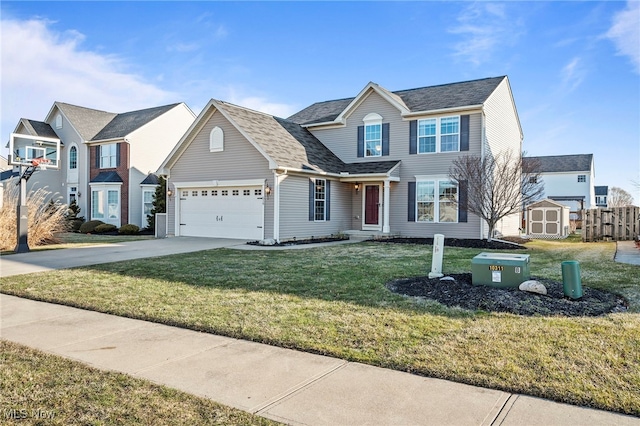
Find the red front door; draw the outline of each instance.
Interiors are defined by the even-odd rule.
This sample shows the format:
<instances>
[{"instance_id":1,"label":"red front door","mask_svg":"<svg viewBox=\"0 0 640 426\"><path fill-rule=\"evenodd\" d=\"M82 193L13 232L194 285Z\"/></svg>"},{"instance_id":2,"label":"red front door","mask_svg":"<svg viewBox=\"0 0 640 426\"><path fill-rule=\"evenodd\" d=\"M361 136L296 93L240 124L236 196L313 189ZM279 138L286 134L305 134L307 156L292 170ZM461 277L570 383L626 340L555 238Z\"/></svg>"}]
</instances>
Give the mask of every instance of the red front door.
<instances>
[{"instance_id":1,"label":"red front door","mask_svg":"<svg viewBox=\"0 0 640 426\"><path fill-rule=\"evenodd\" d=\"M379 225L379 185L365 185L365 225Z\"/></svg>"}]
</instances>

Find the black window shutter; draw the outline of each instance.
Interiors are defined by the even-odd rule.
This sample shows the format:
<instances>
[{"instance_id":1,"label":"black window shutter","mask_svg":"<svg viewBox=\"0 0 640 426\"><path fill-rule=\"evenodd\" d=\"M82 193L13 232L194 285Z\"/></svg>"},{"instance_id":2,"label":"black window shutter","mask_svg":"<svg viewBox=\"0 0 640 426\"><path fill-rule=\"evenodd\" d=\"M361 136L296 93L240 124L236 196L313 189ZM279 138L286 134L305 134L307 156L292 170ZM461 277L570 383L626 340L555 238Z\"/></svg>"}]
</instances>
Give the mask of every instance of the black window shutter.
<instances>
[{"instance_id":1,"label":"black window shutter","mask_svg":"<svg viewBox=\"0 0 640 426\"><path fill-rule=\"evenodd\" d=\"M460 151L469 151L469 123L470 115L462 115L460 118Z\"/></svg>"},{"instance_id":2,"label":"black window shutter","mask_svg":"<svg viewBox=\"0 0 640 426\"><path fill-rule=\"evenodd\" d=\"M119 167L120 165L120 148L121 144L119 143L117 143L116 146L116 167Z\"/></svg>"},{"instance_id":3,"label":"black window shutter","mask_svg":"<svg viewBox=\"0 0 640 426\"><path fill-rule=\"evenodd\" d=\"M408 222L415 222L416 218L415 219L416 201L416 182L408 182Z\"/></svg>"},{"instance_id":4,"label":"black window shutter","mask_svg":"<svg viewBox=\"0 0 640 426\"><path fill-rule=\"evenodd\" d=\"M315 180L313 179L309 179L309 221L314 221L315 217L315 208L314 204L315 196Z\"/></svg>"},{"instance_id":5,"label":"black window shutter","mask_svg":"<svg viewBox=\"0 0 640 426\"><path fill-rule=\"evenodd\" d=\"M388 156L389 154L389 131L390 127L389 123L386 123L382 124L382 156Z\"/></svg>"},{"instance_id":6,"label":"black window shutter","mask_svg":"<svg viewBox=\"0 0 640 426\"><path fill-rule=\"evenodd\" d=\"M410 154L417 154L417 120L412 120L409 122L410 128L410 135L409 148Z\"/></svg>"},{"instance_id":7,"label":"black window shutter","mask_svg":"<svg viewBox=\"0 0 640 426\"><path fill-rule=\"evenodd\" d=\"M95 162L95 167L99 169L100 167L101 148L100 144L95 147L95 157L96 155Z\"/></svg>"},{"instance_id":8,"label":"black window shutter","mask_svg":"<svg viewBox=\"0 0 640 426\"><path fill-rule=\"evenodd\" d=\"M458 193L459 191L458 198L458 221L465 224L468 220L468 182L465 180L459 181L458 186Z\"/></svg>"},{"instance_id":9,"label":"black window shutter","mask_svg":"<svg viewBox=\"0 0 640 426\"><path fill-rule=\"evenodd\" d=\"M357 157L364 157L364 126L358 126L357 131Z\"/></svg>"},{"instance_id":10,"label":"black window shutter","mask_svg":"<svg viewBox=\"0 0 640 426\"><path fill-rule=\"evenodd\" d=\"M330 194L331 182L330 180L326 180L325 193L325 201L326 217L326 221L330 221Z\"/></svg>"}]
</instances>

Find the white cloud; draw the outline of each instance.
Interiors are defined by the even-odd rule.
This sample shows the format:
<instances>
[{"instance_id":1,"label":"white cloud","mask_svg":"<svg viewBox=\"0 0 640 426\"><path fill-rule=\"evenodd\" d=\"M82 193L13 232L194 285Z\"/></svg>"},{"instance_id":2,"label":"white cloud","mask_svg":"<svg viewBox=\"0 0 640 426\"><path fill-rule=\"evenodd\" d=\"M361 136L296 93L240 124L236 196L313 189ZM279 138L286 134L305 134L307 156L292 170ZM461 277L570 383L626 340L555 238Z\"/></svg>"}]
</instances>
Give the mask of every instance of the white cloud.
<instances>
[{"instance_id":1,"label":"white cloud","mask_svg":"<svg viewBox=\"0 0 640 426\"><path fill-rule=\"evenodd\" d=\"M0 61L2 65L1 94L1 140L8 140L8 135L14 128L20 118L44 119L55 100L113 112L121 112L160 105L176 101L176 95L143 81L143 77L127 72L127 63L114 55L102 54L82 49L83 35L76 31L57 32L51 28L53 23L45 20L34 19L25 21L3 18L0 24L2 45Z\"/></svg>"},{"instance_id":2,"label":"white cloud","mask_svg":"<svg viewBox=\"0 0 640 426\"><path fill-rule=\"evenodd\" d=\"M489 60L496 47L502 46L506 43L514 43L521 31L521 23L507 15L504 3L474 3L464 9L457 18L458 24L449 29L449 33L462 35L462 40L454 45L455 51L454 55L477 66Z\"/></svg>"},{"instance_id":3,"label":"white cloud","mask_svg":"<svg viewBox=\"0 0 640 426\"><path fill-rule=\"evenodd\" d=\"M563 67L561 72L563 85L566 91L570 91L574 90L581 84L585 77L586 71L582 64L582 60L578 57L574 57L568 64Z\"/></svg>"},{"instance_id":4,"label":"white cloud","mask_svg":"<svg viewBox=\"0 0 640 426\"><path fill-rule=\"evenodd\" d=\"M265 98L255 96L239 97L232 96L229 101L229 102L251 109L269 114L277 117L284 118L288 117L297 111L297 109L291 105L282 103L278 103L272 102Z\"/></svg>"},{"instance_id":5,"label":"white cloud","mask_svg":"<svg viewBox=\"0 0 640 426\"><path fill-rule=\"evenodd\" d=\"M616 47L618 54L624 56L628 56L632 63L636 73L640 74L640 2L636 1L628 1L625 9L619 12L614 15L613 22L611 27L605 36L613 41Z\"/></svg>"}]
</instances>

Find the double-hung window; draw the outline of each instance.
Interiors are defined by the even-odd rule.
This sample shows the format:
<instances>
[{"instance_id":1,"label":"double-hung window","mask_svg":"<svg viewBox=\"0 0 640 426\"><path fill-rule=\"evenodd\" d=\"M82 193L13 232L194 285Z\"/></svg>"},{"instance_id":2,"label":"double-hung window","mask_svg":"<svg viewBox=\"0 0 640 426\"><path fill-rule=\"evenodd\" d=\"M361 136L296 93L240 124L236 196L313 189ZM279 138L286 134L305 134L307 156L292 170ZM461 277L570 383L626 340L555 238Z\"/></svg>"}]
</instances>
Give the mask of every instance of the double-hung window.
<instances>
[{"instance_id":1,"label":"double-hung window","mask_svg":"<svg viewBox=\"0 0 640 426\"><path fill-rule=\"evenodd\" d=\"M117 144L108 144L99 146L100 160L100 168L113 168L117 167Z\"/></svg>"},{"instance_id":2,"label":"double-hung window","mask_svg":"<svg viewBox=\"0 0 640 426\"><path fill-rule=\"evenodd\" d=\"M418 153L431 153L436 152L436 143L437 135L436 137L437 119L424 119L418 121Z\"/></svg>"},{"instance_id":3,"label":"double-hung window","mask_svg":"<svg viewBox=\"0 0 640 426\"><path fill-rule=\"evenodd\" d=\"M326 180L322 179L315 179L314 204L314 221L326 221Z\"/></svg>"},{"instance_id":4,"label":"double-hung window","mask_svg":"<svg viewBox=\"0 0 640 426\"><path fill-rule=\"evenodd\" d=\"M457 204L458 198L458 188L457 184L445 179L435 179L431 180L421 180L416 182L416 222L444 223L449 222L458 222L458 208Z\"/></svg>"},{"instance_id":5,"label":"double-hung window","mask_svg":"<svg viewBox=\"0 0 640 426\"><path fill-rule=\"evenodd\" d=\"M456 152L460 150L460 116L447 117L424 119L418 120L417 128L418 132L417 137L417 153Z\"/></svg>"},{"instance_id":6,"label":"double-hung window","mask_svg":"<svg viewBox=\"0 0 640 426\"><path fill-rule=\"evenodd\" d=\"M376 157L382 155L382 123L376 123L374 124L365 124L365 157Z\"/></svg>"}]
</instances>

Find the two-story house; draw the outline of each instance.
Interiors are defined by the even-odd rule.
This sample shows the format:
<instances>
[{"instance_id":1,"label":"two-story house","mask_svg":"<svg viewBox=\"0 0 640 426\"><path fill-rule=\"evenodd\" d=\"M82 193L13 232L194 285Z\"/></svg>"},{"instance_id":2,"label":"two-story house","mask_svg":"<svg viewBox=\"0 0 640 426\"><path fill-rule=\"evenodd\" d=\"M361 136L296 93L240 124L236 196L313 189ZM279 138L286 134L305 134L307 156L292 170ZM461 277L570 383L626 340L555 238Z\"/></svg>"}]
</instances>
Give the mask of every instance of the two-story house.
<instances>
[{"instance_id":1,"label":"two-story house","mask_svg":"<svg viewBox=\"0 0 640 426\"><path fill-rule=\"evenodd\" d=\"M118 114L83 107L55 101L44 121L21 119L13 133L60 139L61 150L59 170L39 170L29 179L29 189L46 186L48 190L60 196L65 203L76 201L86 219L95 219L118 226L129 223L145 228L155 186L148 183L154 181L147 176L156 170L162 161L193 122L195 115L184 103L179 103Z\"/></svg>"},{"instance_id":2,"label":"two-story house","mask_svg":"<svg viewBox=\"0 0 640 426\"><path fill-rule=\"evenodd\" d=\"M487 225L464 209L468 195L465 182L452 182L447 175L453 159L469 154L486 156L509 148L521 153L522 133L508 78L504 76L471 81L392 92L374 83L367 84L355 97L316 103L286 119L279 118L218 100L210 100L158 171L168 177L168 234L282 241L356 231L369 233L429 237L439 233L458 238L485 238ZM499 229L505 236L518 234L518 215L501 222Z\"/></svg>"},{"instance_id":3,"label":"two-story house","mask_svg":"<svg viewBox=\"0 0 640 426\"><path fill-rule=\"evenodd\" d=\"M594 183L595 177L595 172L593 154L579 154L575 155L542 156L525 158L525 161L535 161L539 166L540 176L544 184L544 198L548 198L570 207L570 211L574 217L580 210L594 208L596 200Z\"/></svg>"},{"instance_id":4,"label":"two-story house","mask_svg":"<svg viewBox=\"0 0 640 426\"><path fill-rule=\"evenodd\" d=\"M608 206L608 186L596 186L594 187L595 199L595 203L596 207L600 207L607 208Z\"/></svg>"}]
</instances>

